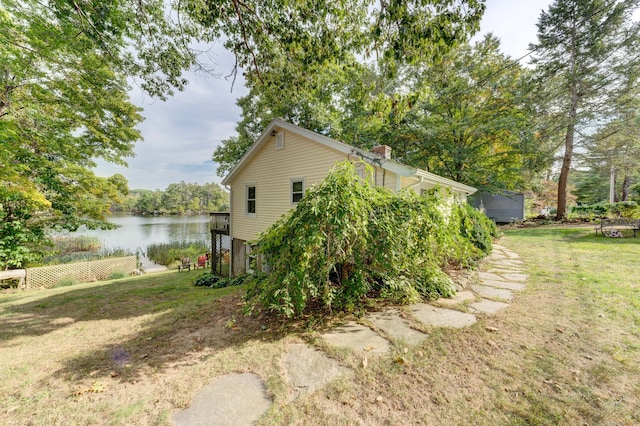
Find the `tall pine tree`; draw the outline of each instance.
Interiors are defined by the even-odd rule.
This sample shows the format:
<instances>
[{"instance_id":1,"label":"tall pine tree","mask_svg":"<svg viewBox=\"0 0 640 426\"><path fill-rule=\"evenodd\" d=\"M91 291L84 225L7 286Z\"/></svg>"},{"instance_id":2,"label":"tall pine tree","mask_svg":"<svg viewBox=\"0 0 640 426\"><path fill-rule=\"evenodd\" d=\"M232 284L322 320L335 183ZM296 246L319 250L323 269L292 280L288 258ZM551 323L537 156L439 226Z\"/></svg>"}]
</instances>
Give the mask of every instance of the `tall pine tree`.
<instances>
[{"instance_id":1,"label":"tall pine tree","mask_svg":"<svg viewBox=\"0 0 640 426\"><path fill-rule=\"evenodd\" d=\"M566 130L564 134L564 151L558 185L558 200L557 219L565 218L567 205L567 186L576 144L576 136L597 128L598 122L606 118L608 105L621 94L620 75L627 69L637 66L636 54L622 55L624 51L635 43L638 35L638 26L631 24L631 16L640 4L640 0L556 0L547 11L542 13L538 23L538 43L531 45L533 57L542 84L551 89L547 94L552 102L552 111Z\"/></svg>"}]
</instances>

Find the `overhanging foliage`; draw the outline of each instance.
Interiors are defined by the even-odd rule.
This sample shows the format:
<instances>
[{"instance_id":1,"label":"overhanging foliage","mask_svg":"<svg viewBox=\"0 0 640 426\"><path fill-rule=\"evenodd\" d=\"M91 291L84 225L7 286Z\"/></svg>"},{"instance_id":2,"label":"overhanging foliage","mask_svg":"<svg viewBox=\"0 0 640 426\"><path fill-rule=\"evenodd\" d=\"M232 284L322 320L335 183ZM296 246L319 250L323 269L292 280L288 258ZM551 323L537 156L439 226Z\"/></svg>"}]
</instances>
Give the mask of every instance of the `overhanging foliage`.
<instances>
[{"instance_id":1,"label":"overhanging foliage","mask_svg":"<svg viewBox=\"0 0 640 426\"><path fill-rule=\"evenodd\" d=\"M424 297L430 298L453 295L453 284L441 268L452 265L470 266L491 249L491 237L496 235L496 228L489 219L467 207L453 203L445 190L435 190L427 196L419 196L409 189L395 194L384 188L375 187L358 176L352 163L345 161L337 165L322 182L309 190L293 212L280 220L262 234L256 243L255 251L270 267L270 274L255 276L250 282L247 296L250 311L259 306L287 317L299 316L308 306L328 310L351 310L361 305L370 297L399 302L412 302Z\"/></svg>"}]
</instances>

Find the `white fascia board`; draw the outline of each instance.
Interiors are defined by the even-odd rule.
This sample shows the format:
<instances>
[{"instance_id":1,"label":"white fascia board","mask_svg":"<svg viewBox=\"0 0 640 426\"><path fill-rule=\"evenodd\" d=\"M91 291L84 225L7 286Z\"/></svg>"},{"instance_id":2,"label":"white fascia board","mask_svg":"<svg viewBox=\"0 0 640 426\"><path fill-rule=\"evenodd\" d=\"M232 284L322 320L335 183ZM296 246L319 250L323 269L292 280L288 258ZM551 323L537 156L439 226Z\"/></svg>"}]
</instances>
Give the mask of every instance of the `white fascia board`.
<instances>
[{"instance_id":1,"label":"white fascia board","mask_svg":"<svg viewBox=\"0 0 640 426\"><path fill-rule=\"evenodd\" d=\"M466 185L444 177L425 171L417 168L416 177L423 177L426 182L442 185L464 193L470 195L476 192L477 190L476 188Z\"/></svg>"}]
</instances>

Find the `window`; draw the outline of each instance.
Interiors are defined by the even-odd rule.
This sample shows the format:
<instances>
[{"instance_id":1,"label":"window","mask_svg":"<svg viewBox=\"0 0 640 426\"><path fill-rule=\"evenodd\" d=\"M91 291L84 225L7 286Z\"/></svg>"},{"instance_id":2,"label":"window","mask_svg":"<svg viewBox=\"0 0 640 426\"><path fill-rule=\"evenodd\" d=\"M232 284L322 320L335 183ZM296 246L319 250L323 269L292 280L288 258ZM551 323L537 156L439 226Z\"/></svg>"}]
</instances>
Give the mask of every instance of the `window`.
<instances>
[{"instance_id":1,"label":"window","mask_svg":"<svg viewBox=\"0 0 640 426\"><path fill-rule=\"evenodd\" d=\"M304 179L291 179L291 204L297 204L301 200L304 194Z\"/></svg>"},{"instance_id":2,"label":"window","mask_svg":"<svg viewBox=\"0 0 640 426\"><path fill-rule=\"evenodd\" d=\"M247 185L246 188L246 213L249 214L255 214L256 212L256 186L254 185Z\"/></svg>"}]
</instances>

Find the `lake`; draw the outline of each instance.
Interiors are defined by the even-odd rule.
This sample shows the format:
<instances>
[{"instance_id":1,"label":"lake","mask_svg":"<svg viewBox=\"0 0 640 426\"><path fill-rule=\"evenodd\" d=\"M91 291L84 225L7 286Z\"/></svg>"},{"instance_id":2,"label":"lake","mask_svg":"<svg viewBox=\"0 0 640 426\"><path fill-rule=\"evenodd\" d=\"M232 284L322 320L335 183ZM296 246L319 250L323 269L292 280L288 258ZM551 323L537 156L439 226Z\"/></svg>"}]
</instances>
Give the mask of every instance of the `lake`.
<instances>
[{"instance_id":1,"label":"lake","mask_svg":"<svg viewBox=\"0 0 640 426\"><path fill-rule=\"evenodd\" d=\"M146 247L151 244L202 240L210 244L211 235L209 229L209 215L185 216L137 216L122 214L114 214L109 217L108 221L120 226L113 230L90 230L82 229L69 235L80 235L95 236L102 242L103 248L108 249L121 248L135 253L140 249L146 252ZM224 236L223 241L223 246L228 247L228 237Z\"/></svg>"}]
</instances>

